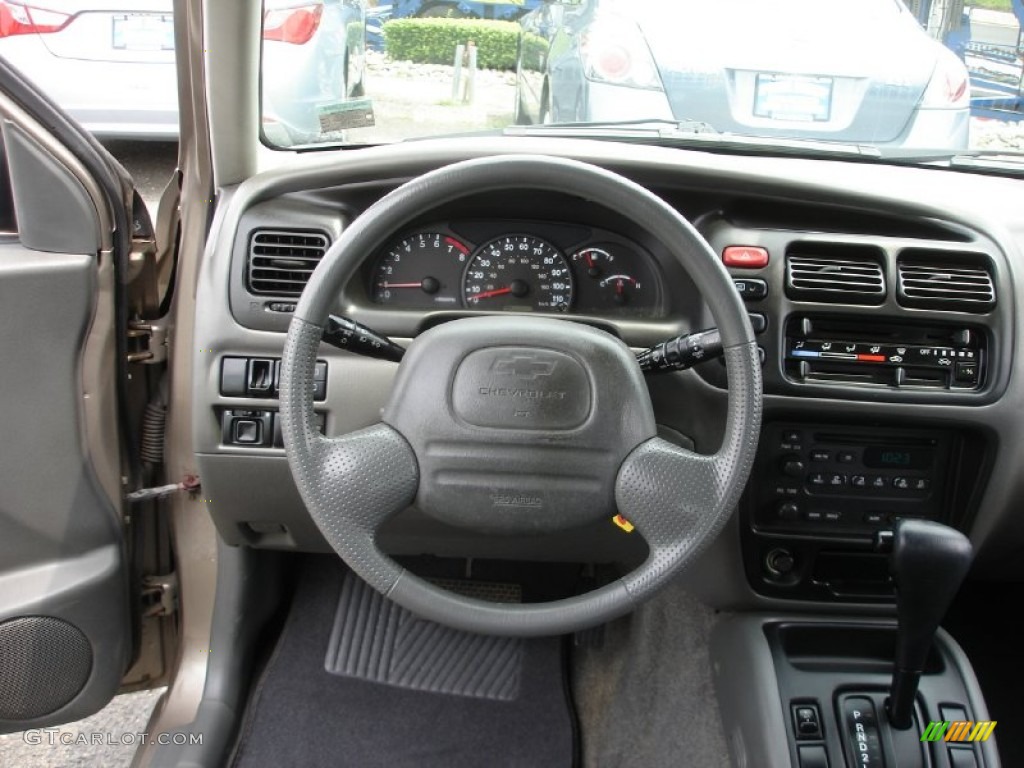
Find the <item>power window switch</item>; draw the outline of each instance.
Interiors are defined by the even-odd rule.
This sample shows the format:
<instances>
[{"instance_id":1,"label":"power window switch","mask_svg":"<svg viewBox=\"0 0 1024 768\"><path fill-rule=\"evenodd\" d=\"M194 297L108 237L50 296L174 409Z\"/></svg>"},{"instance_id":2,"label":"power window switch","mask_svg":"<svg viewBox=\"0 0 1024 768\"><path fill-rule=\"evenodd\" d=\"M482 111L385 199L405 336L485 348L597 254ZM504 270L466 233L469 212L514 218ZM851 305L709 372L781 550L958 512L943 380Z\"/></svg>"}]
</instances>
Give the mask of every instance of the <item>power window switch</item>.
<instances>
[{"instance_id":1,"label":"power window switch","mask_svg":"<svg viewBox=\"0 0 1024 768\"><path fill-rule=\"evenodd\" d=\"M799 768L829 768L829 765L826 748L822 745L798 745L797 750Z\"/></svg>"},{"instance_id":2,"label":"power window switch","mask_svg":"<svg viewBox=\"0 0 1024 768\"><path fill-rule=\"evenodd\" d=\"M820 715L817 705L812 703L801 703L792 705L792 711L796 736L800 740L816 740L822 738Z\"/></svg>"}]
</instances>

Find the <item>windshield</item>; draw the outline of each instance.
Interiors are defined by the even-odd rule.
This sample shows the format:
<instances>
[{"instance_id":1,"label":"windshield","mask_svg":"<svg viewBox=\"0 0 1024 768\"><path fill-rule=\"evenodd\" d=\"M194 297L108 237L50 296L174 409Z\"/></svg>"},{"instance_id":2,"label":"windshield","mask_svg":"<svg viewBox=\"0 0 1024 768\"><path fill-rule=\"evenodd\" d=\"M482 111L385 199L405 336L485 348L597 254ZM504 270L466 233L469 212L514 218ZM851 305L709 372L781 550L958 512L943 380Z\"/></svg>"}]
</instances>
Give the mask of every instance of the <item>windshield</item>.
<instances>
[{"instance_id":1,"label":"windshield","mask_svg":"<svg viewBox=\"0 0 1024 768\"><path fill-rule=\"evenodd\" d=\"M934 0L515 0L397 0L389 5L375 0L327 0L299 6L292 0L265 0L263 23L262 94L264 142L276 148L389 142L429 136L486 132L551 132L587 124L655 124L689 130L695 125L717 136L877 148L881 153L914 150L960 153L973 149L1024 150L1020 19L1024 16L1023 0L978 0L976 5Z\"/></svg>"}]
</instances>

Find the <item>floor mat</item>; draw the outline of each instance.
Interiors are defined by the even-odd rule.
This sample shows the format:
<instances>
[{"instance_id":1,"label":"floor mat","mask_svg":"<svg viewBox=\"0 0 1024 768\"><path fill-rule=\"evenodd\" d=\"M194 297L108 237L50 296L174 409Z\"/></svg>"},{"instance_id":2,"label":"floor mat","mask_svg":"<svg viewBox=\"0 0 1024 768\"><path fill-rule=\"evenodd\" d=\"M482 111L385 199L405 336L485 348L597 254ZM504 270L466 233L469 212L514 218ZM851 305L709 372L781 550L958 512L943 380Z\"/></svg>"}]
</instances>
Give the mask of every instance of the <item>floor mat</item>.
<instances>
[{"instance_id":1,"label":"floor mat","mask_svg":"<svg viewBox=\"0 0 1024 768\"><path fill-rule=\"evenodd\" d=\"M323 662L333 647L335 660L339 650L336 616L345 571L334 558L310 558L276 647L250 701L233 764L238 768L297 766L327 766L453 768L484 766L568 767L574 763L574 720L568 698L561 640L557 639L522 640L518 658L517 695L511 701L421 690L330 673ZM488 688L475 683L466 687L475 689Z\"/></svg>"},{"instance_id":2,"label":"floor mat","mask_svg":"<svg viewBox=\"0 0 1024 768\"><path fill-rule=\"evenodd\" d=\"M511 701L519 697L524 642L516 638L469 634L417 617L381 595L350 571L345 575L325 661L325 668L333 674L429 692ZM514 585L445 581L439 585L459 589L462 584L472 585L483 600L495 595L515 594Z\"/></svg>"}]
</instances>

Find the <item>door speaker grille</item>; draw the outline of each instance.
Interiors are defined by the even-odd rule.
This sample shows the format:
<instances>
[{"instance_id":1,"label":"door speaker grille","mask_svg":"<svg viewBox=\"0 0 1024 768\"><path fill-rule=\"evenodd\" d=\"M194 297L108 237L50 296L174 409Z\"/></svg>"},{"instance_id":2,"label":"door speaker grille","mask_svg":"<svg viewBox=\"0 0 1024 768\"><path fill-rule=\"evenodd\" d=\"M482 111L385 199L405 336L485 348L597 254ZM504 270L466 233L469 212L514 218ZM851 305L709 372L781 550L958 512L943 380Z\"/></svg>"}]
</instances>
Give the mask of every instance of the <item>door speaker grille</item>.
<instances>
[{"instance_id":1,"label":"door speaker grille","mask_svg":"<svg viewBox=\"0 0 1024 768\"><path fill-rule=\"evenodd\" d=\"M52 617L31 616L14 618L0 623L0 704L0 720L29 720L49 714L70 703L85 686L92 668L92 650L88 640L81 630L69 622Z\"/></svg>"}]
</instances>

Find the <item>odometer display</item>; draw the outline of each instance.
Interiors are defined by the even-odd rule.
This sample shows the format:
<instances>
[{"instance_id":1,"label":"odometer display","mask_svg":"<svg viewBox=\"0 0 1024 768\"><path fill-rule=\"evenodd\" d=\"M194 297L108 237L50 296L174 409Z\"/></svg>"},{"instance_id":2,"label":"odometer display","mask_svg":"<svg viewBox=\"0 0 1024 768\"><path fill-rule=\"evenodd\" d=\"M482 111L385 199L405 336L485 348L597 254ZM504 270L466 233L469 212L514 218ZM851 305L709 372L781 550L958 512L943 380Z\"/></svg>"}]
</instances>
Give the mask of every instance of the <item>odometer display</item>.
<instances>
[{"instance_id":1,"label":"odometer display","mask_svg":"<svg viewBox=\"0 0 1024 768\"><path fill-rule=\"evenodd\" d=\"M530 235L509 235L492 240L479 248L467 265L463 283L463 297L467 307L475 309L562 312L568 311L573 301L574 286L570 268L563 254L545 240Z\"/></svg>"}]
</instances>

